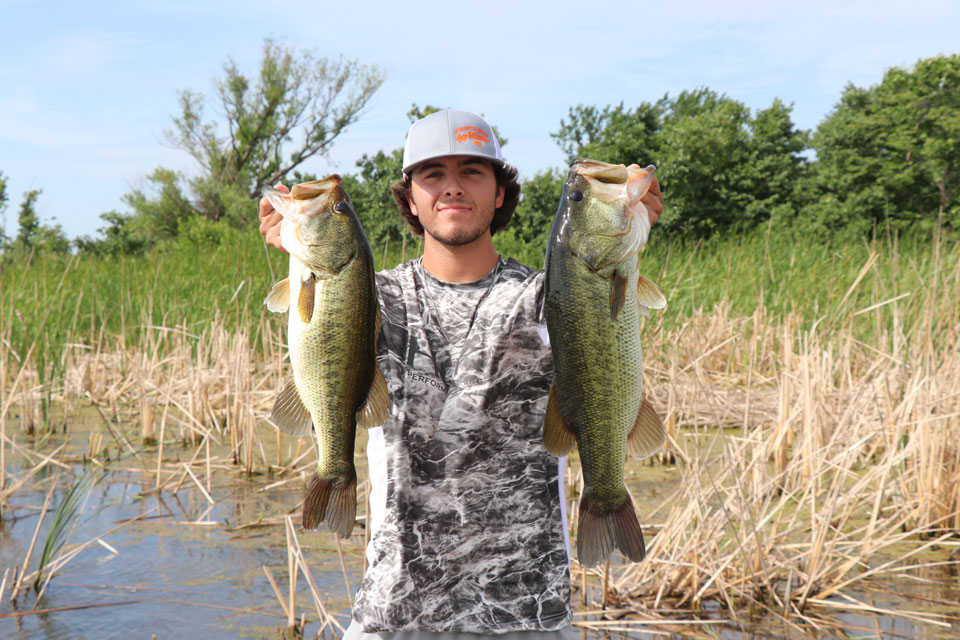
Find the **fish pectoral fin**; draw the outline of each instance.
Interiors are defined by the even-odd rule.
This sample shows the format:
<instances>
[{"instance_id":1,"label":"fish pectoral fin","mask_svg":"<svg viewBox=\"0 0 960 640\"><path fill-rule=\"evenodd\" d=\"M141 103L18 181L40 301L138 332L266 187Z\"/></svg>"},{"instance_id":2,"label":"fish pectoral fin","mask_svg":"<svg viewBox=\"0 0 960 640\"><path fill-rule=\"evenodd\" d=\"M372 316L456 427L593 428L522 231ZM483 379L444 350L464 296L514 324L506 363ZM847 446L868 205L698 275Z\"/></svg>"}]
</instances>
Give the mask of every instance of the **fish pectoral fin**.
<instances>
[{"instance_id":1,"label":"fish pectoral fin","mask_svg":"<svg viewBox=\"0 0 960 640\"><path fill-rule=\"evenodd\" d=\"M665 441L665 429L662 421L648 401L644 398L642 402L633 428L627 438L627 450L632 457L639 459L646 458L660 450Z\"/></svg>"},{"instance_id":2,"label":"fish pectoral fin","mask_svg":"<svg viewBox=\"0 0 960 640\"><path fill-rule=\"evenodd\" d=\"M370 428L382 425L389 416L391 405L389 394L385 378L377 365L374 370L374 378L365 401L360 410L356 413L357 425L366 428Z\"/></svg>"},{"instance_id":3,"label":"fish pectoral fin","mask_svg":"<svg viewBox=\"0 0 960 640\"><path fill-rule=\"evenodd\" d=\"M273 285L264 302L269 311L273 312L284 313L288 311L290 295L289 278L285 278Z\"/></svg>"},{"instance_id":4,"label":"fish pectoral fin","mask_svg":"<svg viewBox=\"0 0 960 640\"><path fill-rule=\"evenodd\" d=\"M300 318L303 323L308 324L312 318L314 307L316 280L316 275L311 272L305 272L300 288L297 307Z\"/></svg>"},{"instance_id":5,"label":"fish pectoral fin","mask_svg":"<svg viewBox=\"0 0 960 640\"><path fill-rule=\"evenodd\" d=\"M637 292L637 301L640 306L652 309L662 309L666 307L666 299L656 284L646 277L641 274L638 279Z\"/></svg>"},{"instance_id":6,"label":"fish pectoral fin","mask_svg":"<svg viewBox=\"0 0 960 640\"><path fill-rule=\"evenodd\" d=\"M552 386L548 402L544 422L544 434L543 439L546 450L554 456L561 457L568 455L572 450L575 443L575 432L565 423L556 398L556 386Z\"/></svg>"},{"instance_id":7,"label":"fish pectoral fin","mask_svg":"<svg viewBox=\"0 0 960 640\"><path fill-rule=\"evenodd\" d=\"M304 405L296 388L294 381L290 380L281 393L271 410L270 419L284 432L293 436L302 436L310 433L313 425L311 415Z\"/></svg>"},{"instance_id":8,"label":"fish pectoral fin","mask_svg":"<svg viewBox=\"0 0 960 640\"><path fill-rule=\"evenodd\" d=\"M628 279L622 275L618 271L614 271L610 291L610 305L611 319L615 321L625 302Z\"/></svg>"}]
</instances>

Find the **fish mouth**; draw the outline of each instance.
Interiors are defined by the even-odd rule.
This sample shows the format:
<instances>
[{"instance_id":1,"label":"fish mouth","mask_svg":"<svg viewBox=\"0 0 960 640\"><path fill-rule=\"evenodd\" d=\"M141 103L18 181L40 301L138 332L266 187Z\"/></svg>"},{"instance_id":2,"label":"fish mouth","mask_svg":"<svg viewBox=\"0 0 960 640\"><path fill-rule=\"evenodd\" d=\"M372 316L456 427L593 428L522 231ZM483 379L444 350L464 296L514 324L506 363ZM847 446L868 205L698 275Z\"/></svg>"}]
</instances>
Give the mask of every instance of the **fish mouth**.
<instances>
[{"instance_id":1,"label":"fish mouth","mask_svg":"<svg viewBox=\"0 0 960 640\"><path fill-rule=\"evenodd\" d=\"M291 190L290 197L294 200L310 200L329 193L341 186L341 177L337 174L333 174L324 179L294 185Z\"/></svg>"},{"instance_id":2,"label":"fish mouth","mask_svg":"<svg viewBox=\"0 0 960 640\"><path fill-rule=\"evenodd\" d=\"M586 160L576 160L571 168L572 172L586 180L593 196L605 203L611 203L626 198L629 173L628 168L621 164L616 165L600 161Z\"/></svg>"},{"instance_id":3,"label":"fish mouth","mask_svg":"<svg viewBox=\"0 0 960 640\"><path fill-rule=\"evenodd\" d=\"M616 185L626 184L629 176L628 168L622 164L616 165L600 161L586 160L576 160L572 168L580 175L594 182Z\"/></svg>"}]
</instances>

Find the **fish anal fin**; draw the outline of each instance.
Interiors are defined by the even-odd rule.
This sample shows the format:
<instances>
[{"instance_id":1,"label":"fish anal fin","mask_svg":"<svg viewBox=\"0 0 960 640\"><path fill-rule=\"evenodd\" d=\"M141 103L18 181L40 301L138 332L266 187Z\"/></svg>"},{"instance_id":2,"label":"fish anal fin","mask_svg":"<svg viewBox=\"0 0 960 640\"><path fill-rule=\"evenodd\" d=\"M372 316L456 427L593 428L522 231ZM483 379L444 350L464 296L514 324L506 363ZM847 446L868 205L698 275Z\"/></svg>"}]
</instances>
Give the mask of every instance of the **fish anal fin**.
<instances>
[{"instance_id":1,"label":"fish anal fin","mask_svg":"<svg viewBox=\"0 0 960 640\"><path fill-rule=\"evenodd\" d=\"M574 432L564 421L556 396L556 385L551 390L546 410L544 422L544 446L550 454L559 457L566 456L571 452L576 441Z\"/></svg>"},{"instance_id":2,"label":"fish anal fin","mask_svg":"<svg viewBox=\"0 0 960 640\"><path fill-rule=\"evenodd\" d=\"M619 549L630 561L637 562L645 557L646 549L641 527L635 512L633 502L629 494L624 488L622 501L614 505L594 499L587 486L580 503L577 538L577 554L579 563L586 568L596 566L608 558L614 549Z\"/></svg>"},{"instance_id":3,"label":"fish anal fin","mask_svg":"<svg viewBox=\"0 0 960 640\"><path fill-rule=\"evenodd\" d=\"M274 284L264 301L268 310L272 312L283 313L287 312L289 308L290 290L288 277Z\"/></svg>"},{"instance_id":4,"label":"fish anal fin","mask_svg":"<svg viewBox=\"0 0 960 640\"><path fill-rule=\"evenodd\" d=\"M633 457L639 459L648 457L661 449L665 440L665 429L662 421L645 397L640 406L634 426L627 438L627 451Z\"/></svg>"},{"instance_id":5,"label":"fish anal fin","mask_svg":"<svg viewBox=\"0 0 960 640\"><path fill-rule=\"evenodd\" d=\"M642 274L638 277L637 292L637 301L640 306L653 309L661 309L666 307L666 299L656 284Z\"/></svg>"},{"instance_id":6,"label":"fish anal fin","mask_svg":"<svg viewBox=\"0 0 960 640\"><path fill-rule=\"evenodd\" d=\"M610 305L611 319L616 320L619 313L623 307L625 302L628 279L617 271L614 271L612 278L610 293Z\"/></svg>"},{"instance_id":7,"label":"fish anal fin","mask_svg":"<svg viewBox=\"0 0 960 640\"><path fill-rule=\"evenodd\" d=\"M310 272L306 272L301 283L298 299L298 313L302 322L308 325L312 318L314 306L316 282L316 276Z\"/></svg>"},{"instance_id":8,"label":"fish anal fin","mask_svg":"<svg viewBox=\"0 0 960 640\"><path fill-rule=\"evenodd\" d=\"M356 519L356 474L354 469L343 476L322 476L315 473L308 487L304 502L301 523L304 529L315 530L321 522L326 521L329 529L342 538L349 537Z\"/></svg>"},{"instance_id":9,"label":"fish anal fin","mask_svg":"<svg viewBox=\"0 0 960 640\"><path fill-rule=\"evenodd\" d=\"M389 416L391 403L389 394L385 379L379 367L375 365L373 381L365 401L361 408L356 414L358 426L366 428L376 427L384 423Z\"/></svg>"},{"instance_id":10,"label":"fish anal fin","mask_svg":"<svg viewBox=\"0 0 960 640\"><path fill-rule=\"evenodd\" d=\"M310 433L312 428L312 419L310 413L304 405L295 384L292 379L287 384L276 401L271 411L270 418L282 431L293 436L302 436Z\"/></svg>"}]
</instances>

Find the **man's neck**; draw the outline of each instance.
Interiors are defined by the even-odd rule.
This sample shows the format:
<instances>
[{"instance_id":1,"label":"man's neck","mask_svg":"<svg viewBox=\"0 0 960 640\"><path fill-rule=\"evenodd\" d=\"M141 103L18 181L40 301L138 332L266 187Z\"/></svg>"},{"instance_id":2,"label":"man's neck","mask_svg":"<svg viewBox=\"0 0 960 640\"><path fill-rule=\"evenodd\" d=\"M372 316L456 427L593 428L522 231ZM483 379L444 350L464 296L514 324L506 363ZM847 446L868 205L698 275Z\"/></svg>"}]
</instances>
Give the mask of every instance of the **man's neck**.
<instances>
[{"instance_id":1,"label":"man's neck","mask_svg":"<svg viewBox=\"0 0 960 640\"><path fill-rule=\"evenodd\" d=\"M484 277L497 265L499 258L489 233L466 245L452 246L442 244L426 233L422 263L425 270L440 281L456 283L474 282Z\"/></svg>"}]
</instances>

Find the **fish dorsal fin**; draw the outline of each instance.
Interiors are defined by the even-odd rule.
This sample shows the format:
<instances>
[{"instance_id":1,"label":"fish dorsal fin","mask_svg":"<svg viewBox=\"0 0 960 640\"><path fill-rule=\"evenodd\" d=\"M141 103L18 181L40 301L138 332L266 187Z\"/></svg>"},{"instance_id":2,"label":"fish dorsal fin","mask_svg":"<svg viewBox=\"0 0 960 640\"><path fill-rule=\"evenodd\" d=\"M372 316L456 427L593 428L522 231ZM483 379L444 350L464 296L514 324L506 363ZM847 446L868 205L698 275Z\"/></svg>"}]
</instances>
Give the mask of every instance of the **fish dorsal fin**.
<instances>
[{"instance_id":1,"label":"fish dorsal fin","mask_svg":"<svg viewBox=\"0 0 960 640\"><path fill-rule=\"evenodd\" d=\"M312 272L306 271L302 280L298 300L298 313L303 324L309 324L313 314L314 306L316 282L316 277Z\"/></svg>"},{"instance_id":2,"label":"fish dorsal fin","mask_svg":"<svg viewBox=\"0 0 960 640\"><path fill-rule=\"evenodd\" d=\"M293 436L302 436L310 433L312 428L312 420L309 412L302 402L294 381L290 380L281 393L271 411L270 418L282 431Z\"/></svg>"},{"instance_id":3,"label":"fish dorsal fin","mask_svg":"<svg viewBox=\"0 0 960 640\"><path fill-rule=\"evenodd\" d=\"M646 277L641 274L638 279L637 292L637 303L643 307L654 309L661 309L666 307L666 299L656 284Z\"/></svg>"},{"instance_id":4,"label":"fish dorsal fin","mask_svg":"<svg viewBox=\"0 0 960 640\"><path fill-rule=\"evenodd\" d=\"M284 313L288 311L289 307L290 290L288 277L274 284L264 301L264 303L270 312Z\"/></svg>"},{"instance_id":5,"label":"fish dorsal fin","mask_svg":"<svg viewBox=\"0 0 960 640\"><path fill-rule=\"evenodd\" d=\"M544 445L548 452L554 456L561 457L568 455L575 445L575 434L564 420L556 396L556 385L551 388L544 421Z\"/></svg>"},{"instance_id":6,"label":"fish dorsal fin","mask_svg":"<svg viewBox=\"0 0 960 640\"><path fill-rule=\"evenodd\" d=\"M662 447L665 440L665 428L659 416L648 401L644 398L639 409L637 418L634 426L627 438L627 450L631 456L638 459L645 458L656 452Z\"/></svg>"},{"instance_id":7,"label":"fish dorsal fin","mask_svg":"<svg viewBox=\"0 0 960 640\"><path fill-rule=\"evenodd\" d=\"M356 414L358 426L366 428L376 427L383 424L389 416L391 405L389 394L385 379L379 367L375 365L373 381L365 401L361 408Z\"/></svg>"},{"instance_id":8,"label":"fish dorsal fin","mask_svg":"<svg viewBox=\"0 0 960 640\"><path fill-rule=\"evenodd\" d=\"M616 320L617 316L624 305L626 297L626 291L628 279L615 270L612 279L610 293L610 307L611 319Z\"/></svg>"}]
</instances>

